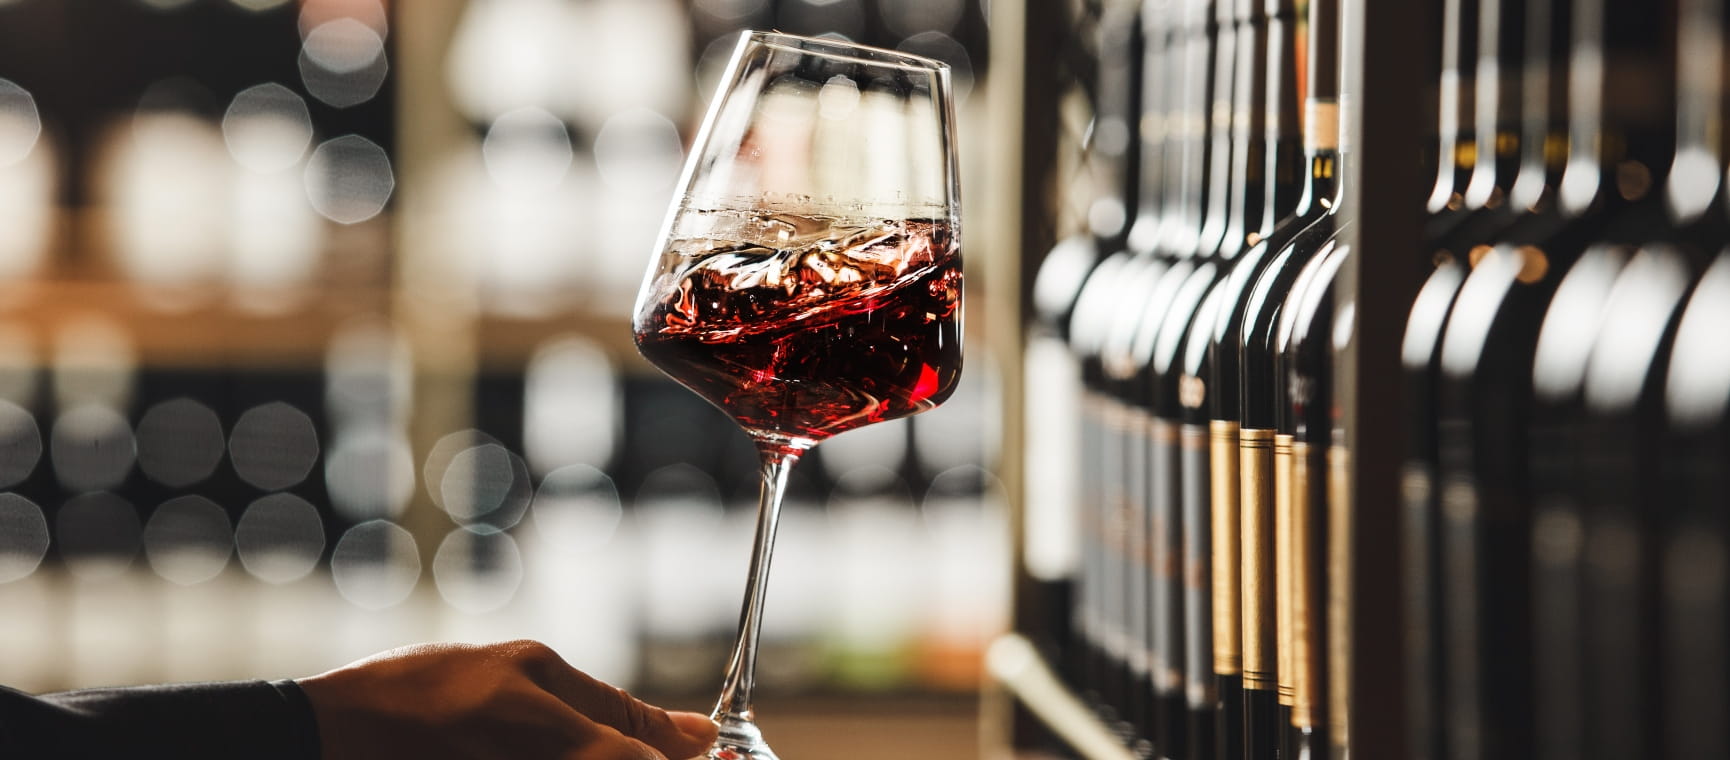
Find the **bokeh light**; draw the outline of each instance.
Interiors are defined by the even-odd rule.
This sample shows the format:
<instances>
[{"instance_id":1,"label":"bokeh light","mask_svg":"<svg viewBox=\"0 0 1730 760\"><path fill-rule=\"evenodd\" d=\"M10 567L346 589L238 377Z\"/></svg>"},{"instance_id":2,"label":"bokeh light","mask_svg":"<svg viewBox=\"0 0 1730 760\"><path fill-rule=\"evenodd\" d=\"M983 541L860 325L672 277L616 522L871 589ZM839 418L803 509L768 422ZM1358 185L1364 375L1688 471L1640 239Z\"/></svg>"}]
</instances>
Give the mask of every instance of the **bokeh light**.
<instances>
[{"instance_id":1,"label":"bokeh light","mask_svg":"<svg viewBox=\"0 0 1730 760\"><path fill-rule=\"evenodd\" d=\"M42 132L42 123L34 97L25 89L11 80L0 78L0 169L22 162L35 149Z\"/></svg>"},{"instance_id":2,"label":"bokeh light","mask_svg":"<svg viewBox=\"0 0 1730 760\"><path fill-rule=\"evenodd\" d=\"M555 188L566 178L573 156L571 141L564 123L547 111L536 107L524 107L507 112L497 118L488 129L482 148L487 171L499 188L510 192L527 193L546 192Z\"/></svg>"},{"instance_id":3,"label":"bokeh light","mask_svg":"<svg viewBox=\"0 0 1730 760\"><path fill-rule=\"evenodd\" d=\"M121 131L108 145L106 159L100 163L110 213L109 238L126 273L143 286L178 288L176 299L159 299L157 305L165 307L193 305L193 287L213 281L225 270L225 216L211 212L228 206L228 183L233 163L217 125L191 111L152 108L140 110L131 120L130 129ZM146 94L145 102L179 99L178 84L165 84Z\"/></svg>"},{"instance_id":4,"label":"bokeh light","mask_svg":"<svg viewBox=\"0 0 1730 760\"><path fill-rule=\"evenodd\" d=\"M222 122L223 135L231 155L241 165L255 172L277 172L294 166L306 152L313 136L313 125L305 100L288 88L274 82L252 86L238 93L228 106Z\"/></svg>"},{"instance_id":5,"label":"bokeh light","mask_svg":"<svg viewBox=\"0 0 1730 760\"><path fill-rule=\"evenodd\" d=\"M51 460L58 479L67 490L75 492L112 489L124 482L132 468L136 453L136 445L132 430L124 417L111 407L87 403L62 413L55 422L51 434Z\"/></svg>"},{"instance_id":6,"label":"bokeh light","mask_svg":"<svg viewBox=\"0 0 1730 760\"><path fill-rule=\"evenodd\" d=\"M550 107L560 99L561 77L567 58L582 45L573 45L569 33L586 31L572 19L573 5L555 0L484 0L468 3L446 59L448 80L455 105L475 121L487 122L511 110L528 107Z\"/></svg>"},{"instance_id":7,"label":"bokeh light","mask_svg":"<svg viewBox=\"0 0 1730 760\"><path fill-rule=\"evenodd\" d=\"M9 401L0 400L0 488L10 488L25 480L35 469L43 452L43 441L34 416L22 407Z\"/></svg>"},{"instance_id":8,"label":"bokeh light","mask_svg":"<svg viewBox=\"0 0 1730 760\"><path fill-rule=\"evenodd\" d=\"M305 175L306 192L314 208L325 217L340 224L355 224L375 217L383 210L393 193L396 182L389 156L382 148L372 141L358 135L344 135L324 142L317 147L307 165Z\"/></svg>"},{"instance_id":9,"label":"bokeh light","mask_svg":"<svg viewBox=\"0 0 1730 760\"><path fill-rule=\"evenodd\" d=\"M344 17L324 22L312 29L305 37L299 64L302 81L308 92L324 103L339 108L354 106L372 99L383 85L390 68L382 37L376 29L356 19Z\"/></svg>"},{"instance_id":10,"label":"bokeh light","mask_svg":"<svg viewBox=\"0 0 1730 760\"><path fill-rule=\"evenodd\" d=\"M150 478L170 487L181 488L195 484L209 477L219 464L225 449L225 441L220 421L214 411L202 403L186 398L178 398L158 403L151 407L140 420L136 433L139 468Z\"/></svg>"},{"instance_id":11,"label":"bokeh light","mask_svg":"<svg viewBox=\"0 0 1730 760\"><path fill-rule=\"evenodd\" d=\"M892 33L905 37L928 31L952 33L960 21L964 10L964 0L880 0L879 10L887 26Z\"/></svg>"},{"instance_id":12,"label":"bokeh light","mask_svg":"<svg viewBox=\"0 0 1730 760\"><path fill-rule=\"evenodd\" d=\"M12 493L0 493L0 584L15 581L33 574L46 554L50 541L46 517L40 507L22 496Z\"/></svg>"},{"instance_id":13,"label":"bokeh light","mask_svg":"<svg viewBox=\"0 0 1730 760\"><path fill-rule=\"evenodd\" d=\"M819 456L824 470L832 478L844 480L849 488L862 492L890 486L898 477L897 473L905 460L908 450L908 423L905 418L866 426L849 431L825 441Z\"/></svg>"},{"instance_id":14,"label":"bokeh light","mask_svg":"<svg viewBox=\"0 0 1730 760\"><path fill-rule=\"evenodd\" d=\"M317 433L311 418L303 412L284 402L271 402L250 408L236 421L229 438L230 457L237 474L249 484L266 491L282 490L302 482L310 472L320 450Z\"/></svg>"},{"instance_id":15,"label":"bokeh light","mask_svg":"<svg viewBox=\"0 0 1730 760\"><path fill-rule=\"evenodd\" d=\"M973 64L965 46L949 35L940 31L925 31L910 36L897 45L897 50L942 61L950 65L952 88L955 102L958 106L966 102L973 88L974 82Z\"/></svg>"},{"instance_id":16,"label":"bokeh light","mask_svg":"<svg viewBox=\"0 0 1730 760\"><path fill-rule=\"evenodd\" d=\"M777 28L795 34L814 36L828 34L838 34L850 39L860 39L865 32L866 13L863 3L858 0L789 0L779 5L776 21Z\"/></svg>"},{"instance_id":17,"label":"bokeh light","mask_svg":"<svg viewBox=\"0 0 1730 760\"><path fill-rule=\"evenodd\" d=\"M470 527L459 527L448 534L436 551L432 569L436 586L441 597L453 608L469 614L481 614L497 610L511 601L523 578L524 570L521 554L516 542L509 534L496 530L480 530Z\"/></svg>"},{"instance_id":18,"label":"bokeh light","mask_svg":"<svg viewBox=\"0 0 1730 760\"><path fill-rule=\"evenodd\" d=\"M340 594L352 604L363 609L380 610L394 606L406 600L418 582L422 568L415 540L409 532L400 526L384 520L373 520L351 527L338 541L331 559L332 578Z\"/></svg>"},{"instance_id":19,"label":"bokeh light","mask_svg":"<svg viewBox=\"0 0 1730 760\"><path fill-rule=\"evenodd\" d=\"M304 499L289 493L276 493L261 497L248 506L236 526L235 541L237 553L245 569L255 577L272 584L290 583L308 575L316 566L325 546L325 535L321 519L316 508Z\"/></svg>"},{"instance_id":20,"label":"bokeh light","mask_svg":"<svg viewBox=\"0 0 1730 760\"><path fill-rule=\"evenodd\" d=\"M598 549L611 541L619 529L623 514L619 495L613 480L596 467L582 464L572 464L547 473L536 492L532 504L531 521L545 548L562 553L577 555Z\"/></svg>"},{"instance_id":21,"label":"bokeh light","mask_svg":"<svg viewBox=\"0 0 1730 760\"><path fill-rule=\"evenodd\" d=\"M257 13L271 10L287 4L290 0L230 0L230 2L236 6L245 10Z\"/></svg>"},{"instance_id":22,"label":"bokeh light","mask_svg":"<svg viewBox=\"0 0 1730 760\"><path fill-rule=\"evenodd\" d=\"M351 428L338 433L325 460L325 483L332 505L338 513L352 520L399 517L413 494L415 482L412 450L409 443L401 434L384 427L370 425Z\"/></svg>"},{"instance_id":23,"label":"bokeh light","mask_svg":"<svg viewBox=\"0 0 1730 760\"><path fill-rule=\"evenodd\" d=\"M151 567L158 575L178 585L191 586L214 579L227 566L234 544L234 535L228 517L220 507L204 496L186 495L171 499L158 506L146 524L143 533L144 550Z\"/></svg>"},{"instance_id":24,"label":"bokeh light","mask_svg":"<svg viewBox=\"0 0 1730 760\"><path fill-rule=\"evenodd\" d=\"M371 317L363 317L342 326L332 338L325 355L325 402L331 417L341 425L390 426L407 413L412 399L412 352L409 344L387 320Z\"/></svg>"},{"instance_id":25,"label":"bokeh light","mask_svg":"<svg viewBox=\"0 0 1730 760\"><path fill-rule=\"evenodd\" d=\"M622 395L615 368L605 351L595 342L578 336L553 340L539 347L527 366L523 423L526 459L535 473L548 473L565 465L584 464L604 466L611 460L622 428Z\"/></svg>"},{"instance_id":26,"label":"bokeh light","mask_svg":"<svg viewBox=\"0 0 1730 760\"><path fill-rule=\"evenodd\" d=\"M344 19L351 19L363 23L381 38L389 38L388 15L382 0L301 0L297 23L300 35L304 40L316 29L326 23Z\"/></svg>"},{"instance_id":27,"label":"bokeh light","mask_svg":"<svg viewBox=\"0 0 1730 760\"><path fill-rule=\"evenodd\" d=\"M486 443L463 450L452 457L442 476L439 488L442 504L453 520L464 524L481 521L500 528L511 528L521 519L533 496L534 490L526 464L515 453L496 443Z\"/></svg>"},{"instance_id":28,"label":"bokeh light","mask_svg":"<svg viewBox=\"0 0 1730 760\"><path fill-rule=\"evenodd\" d=\"M56 517L56 535L61 558L75 576L90 580L96 580L116 577L131 567L142 546L143 527L136 508L131 502L111 492L99 491L74 496L63 503Z\"/></svg>"},{"instance_id":29,"label":"bokeh light","mask_svg":"<svg viewBox=\"0 0 1730 760\"><path fill-rule=\"evenodd\" d=\"M677 129L670 120L661 114L645 108L633 108L615 114L607 119L596 137L594 145L595 160L601 179L612 187L636 190L665 190L677 180L683 160L682 142Z\"/></svg>"}]
</instances>

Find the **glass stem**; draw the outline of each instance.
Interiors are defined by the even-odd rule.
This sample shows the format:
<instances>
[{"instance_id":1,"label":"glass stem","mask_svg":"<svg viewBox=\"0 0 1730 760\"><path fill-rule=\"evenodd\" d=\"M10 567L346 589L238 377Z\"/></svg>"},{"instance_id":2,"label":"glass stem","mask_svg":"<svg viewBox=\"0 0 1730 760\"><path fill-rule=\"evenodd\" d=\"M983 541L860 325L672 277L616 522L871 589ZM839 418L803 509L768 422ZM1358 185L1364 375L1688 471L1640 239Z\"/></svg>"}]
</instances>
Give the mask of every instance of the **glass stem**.
<instances>
[{"instance_id":1,"label":"glass stem","mask_svg":"<svg viewBox=\"0 0 1730 760\"><path fill-rule=\"evenodd\" d=\"M761 487L759 509L747 586L742 609L737 640L728 663L722 692L711 718L721 725L725 741L730 729L754 734L752 702L757 654L763 611L763 605L780 508L789 473L798 460L802 451L781 445L761 445Z\"/></svg>"}]
</instances>

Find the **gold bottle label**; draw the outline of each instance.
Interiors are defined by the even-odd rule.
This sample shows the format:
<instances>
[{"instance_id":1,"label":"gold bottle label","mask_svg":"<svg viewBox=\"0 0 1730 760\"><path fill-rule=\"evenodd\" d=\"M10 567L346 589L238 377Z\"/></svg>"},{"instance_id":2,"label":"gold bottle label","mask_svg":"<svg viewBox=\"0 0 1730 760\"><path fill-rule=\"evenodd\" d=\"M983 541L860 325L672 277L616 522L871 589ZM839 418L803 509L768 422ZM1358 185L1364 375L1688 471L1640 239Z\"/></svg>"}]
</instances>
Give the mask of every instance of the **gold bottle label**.
<instances>
[{"instance_id":1,"label":"gold bottle label","mask_svg":"<svg viewBox=\"0 0 1730 760\"><path fill-rule=\"evenodd\" d=\"M1350 747L1349 720L1351 701L1353 587L1353 547L1355 516L1352 487L1350 450L1342 445L1334 445L1328 452L1327 558L1328 672L1327 703L1331 740L1336 747Z\"/></svg>"},{"instance_id":2,"label":"gold bottle label","mask_svg":"<svg viewBox=\"0 0 1730 760\"><path fill-rule=\"evenodd\" d=\"M1321 559L1319 555L1321 547L1311 527L1315 518L1310 491L1311 474L1309 458L1312 451L1307 443L1294 441L1291 446L1290 498L1292 560L1289 568L1292 574L1290 611L1291 631L1289 635L1293 673L1291 680L1294 689L1293 724L1302 727L1316 727L1315 713L1320 704L1322 642L1318 640L1321 609L1314 603L1321 599L1322 588L1314 570Z\"/></svg>"},{"instance_id":3,"label":"gold bottle label","mask_svg":"<svg viewBox=\"0 0 1730 760\"><path fill-rule=\"evenodd\" d=\"M1239 439L1237 422L1213 420L1209 426L1211 490L1212 494L1212 595L1214 672L1223 676L1239 675L1242 671L1241 638L1241 537L1239 487Z\"/></svg>"},{"instance_id":4,"label":"gold bottle label","mask_svg":"<svg viewBox=\"0 0 1730 760\"><path fill-rule=\"evenodd\" d=\"M1274 430L1242 428L1239 432L1242 601L1242 669L1245 688L1272 689L1276 686L1277 666L1275 605L1273 444Z\"/></svg>"},{"instance_id":5,"label":"gold bottle label","mask_svg":"<svg viewBox=\"0 0 1730 760\"><path fill-rule=\"evenodd\" d=\"M1295 536L1297 528L1293 512L1293 435L1276 434L1273 445L1273 511L1275 610L1277 697L1280 704L1294 707L1296 687L1295 680L1294 605L1296 590L1294 583L1296 577Z\"/></svg>"}]
</instances>

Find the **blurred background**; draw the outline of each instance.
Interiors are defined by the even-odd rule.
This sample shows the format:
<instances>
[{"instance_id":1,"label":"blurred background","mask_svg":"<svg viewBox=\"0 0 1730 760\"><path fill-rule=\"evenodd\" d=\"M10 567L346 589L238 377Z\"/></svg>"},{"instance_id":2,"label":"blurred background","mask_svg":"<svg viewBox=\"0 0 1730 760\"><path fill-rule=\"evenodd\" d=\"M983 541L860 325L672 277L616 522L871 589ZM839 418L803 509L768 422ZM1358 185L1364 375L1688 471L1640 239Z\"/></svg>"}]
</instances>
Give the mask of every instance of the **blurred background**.
<instances>
[{"instance_id":1,"label":"blurred background","mask_svg":"<svg viewBox=\"0 0 1730 760\"><path fill-rule=\"evenodd\" d=\"M976 0L0 0L0 653L0 683L31 691L149 682L308 675L397 644L429 640L544 639L583 670L678 707L707 709L738 617L756 498L754 450L728 419L639 360L629 340L628 313L692 133L740 28L830 35L940 58L955 66L965 185L976 188L991 159L983 132L989 7ZM982 308L993 255L969 246L970 355L962 389L939 411L826 441L798 469L775 560L761 677L766 730L801 716L833 733L835 716L950 716L904 737L937 757L972 753L983 646L1007 625L1011 547L1000 467L1000 378ZM970 232L991 226L972 194L967 197Z\"/></svg>"}]
</instances>

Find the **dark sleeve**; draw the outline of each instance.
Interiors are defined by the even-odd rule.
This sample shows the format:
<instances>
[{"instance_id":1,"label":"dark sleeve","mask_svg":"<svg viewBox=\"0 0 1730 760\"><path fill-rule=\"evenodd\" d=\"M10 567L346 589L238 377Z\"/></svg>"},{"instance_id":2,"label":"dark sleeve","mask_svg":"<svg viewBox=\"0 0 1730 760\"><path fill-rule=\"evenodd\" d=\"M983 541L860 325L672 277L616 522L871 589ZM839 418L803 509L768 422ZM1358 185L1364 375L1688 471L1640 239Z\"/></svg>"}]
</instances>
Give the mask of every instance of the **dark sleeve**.
<instances>
[{"instance_id":1,"label":"dark sleeve","mask_svg":"<svg viewBox=\"0 0 1730 760\"><path fill-rule=\"evenodd\" d=\"M228 760L318 760L320 752L315 720L306 696L293 681L252 681L85 690L35 696L0 687L0 757L9 760Z\"/></svg>"}]
</instances>

